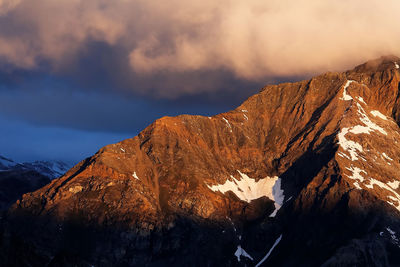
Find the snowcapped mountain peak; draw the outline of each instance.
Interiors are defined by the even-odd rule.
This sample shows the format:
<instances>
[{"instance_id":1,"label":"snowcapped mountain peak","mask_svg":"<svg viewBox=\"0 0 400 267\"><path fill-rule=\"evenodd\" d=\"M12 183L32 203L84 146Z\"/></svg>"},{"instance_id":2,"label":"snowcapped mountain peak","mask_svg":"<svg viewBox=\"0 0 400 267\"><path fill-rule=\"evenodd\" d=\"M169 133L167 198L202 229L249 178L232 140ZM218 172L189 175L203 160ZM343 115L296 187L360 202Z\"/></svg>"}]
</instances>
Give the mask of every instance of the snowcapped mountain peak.
<instances>
[{"instance_id":1,"label":"snowcapped mountain peak","mask_svg":"<svg viewBox=\"0 0 400 267\"><path fill-rule=\"evenodd\" d=\"M69 170L71 166L65 162L56 160L27 162L19 163L13 160L6 157L0 155L0 171L9 171L13 170L22 171L35 171L39 173L52 179L57 178L61 176Z\"/></svg>"}]
</instances>

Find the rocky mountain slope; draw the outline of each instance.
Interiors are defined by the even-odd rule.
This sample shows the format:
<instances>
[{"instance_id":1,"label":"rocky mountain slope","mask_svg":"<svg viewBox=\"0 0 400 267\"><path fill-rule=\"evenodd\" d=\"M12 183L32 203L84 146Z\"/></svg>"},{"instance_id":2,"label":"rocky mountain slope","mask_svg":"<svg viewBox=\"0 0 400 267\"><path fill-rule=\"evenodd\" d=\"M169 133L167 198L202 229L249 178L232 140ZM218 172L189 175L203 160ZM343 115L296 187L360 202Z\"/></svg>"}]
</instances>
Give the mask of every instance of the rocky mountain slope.
<instances>
[{"instance_id":1,"label":"rocky mountain slope","mask_svg":"<svg viewBox=\"0 0 400 267\"><path fill-rule=\"evenodd\" d=\"M104 147L93 156L78 164L61 177L35 192L26 194L10 210L3 229L0 260L10 266L188 266L393 266L400 265L400 189L400 80L399 57L384 57L366 63L344 73L327 73L305 81L268 86L232 111L211 117L185 115L161 118L142 131L137 137Z\"/></svg>"}]
</instances>

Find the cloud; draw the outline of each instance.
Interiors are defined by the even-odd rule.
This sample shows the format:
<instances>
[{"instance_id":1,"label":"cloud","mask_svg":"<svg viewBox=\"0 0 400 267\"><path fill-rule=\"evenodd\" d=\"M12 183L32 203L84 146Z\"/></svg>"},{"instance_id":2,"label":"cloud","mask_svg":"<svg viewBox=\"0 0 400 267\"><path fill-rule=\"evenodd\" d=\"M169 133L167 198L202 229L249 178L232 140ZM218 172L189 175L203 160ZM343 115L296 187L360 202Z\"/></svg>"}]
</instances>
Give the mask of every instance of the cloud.
<instances>
[{"instance_id":1,"label":"cloud","mask_svg":"<svg viewBox=\"0 0 400 267\"><path fill-rule=\"evenodd\" d=\"M165 0L34 0L0 0L0 67L32 70L40 68L53 73L69 73L80 67L82 54L92 53L90 43L102 43L108 47L107 56L100 54L92 55L93 59L108 59L102 62L94 60L83 69L102 67L109 77L117 83L123 81L123 86L136 92L166 97L205 92L215 90L207 82L205 74L212 73L223 74L223 78L213 77L212 81L219 84L229 75L234 80L260 81L273 77L307 76L329 70L342 70L369 59L388 54L400 54L400 25L398 21L399 0L369 1L353 0L345 1L329 0L325 1L313 0L290 1L286 0L223 0L219 1L209 0L195 1Z\"/></svg>"},{"instance_id":2,"label":"cloud","mask_svg":"<svg viewBox=\"0 0 400 267\"><path fill-rule=\"evenodd\" d=\"M0 15L8 12L14 8L19 4L20 0L0 0Z\"/></svg>"},{"instance_id":3,"label":"cloud","mask_svg":"<svg viewBox=\"0 0 400 267\"><path fill-rule=\"evenodd\" d=\"M50 126L96 132L108 132L129 134L134 136L155 120L163 116L175 116L181 114L197 114L209 116L235 108L239 104L250 94L256 92L260 86L254 86L246 90L238 90L233 93L220 90L212 94L200 93L193 96L187 95L172 99L165 99L127 95L120 95L102 90L71 90L72 85L62 80L44 76L38 77L39 74L22 83L18 81L19 75L15 74L16 78L9 80L7 84L0 87L0 116L28 122L36 126ZM235 86L241 87L240 83ZM0 72L0 81L2 76Z\"/></svg>"}]
</instances>

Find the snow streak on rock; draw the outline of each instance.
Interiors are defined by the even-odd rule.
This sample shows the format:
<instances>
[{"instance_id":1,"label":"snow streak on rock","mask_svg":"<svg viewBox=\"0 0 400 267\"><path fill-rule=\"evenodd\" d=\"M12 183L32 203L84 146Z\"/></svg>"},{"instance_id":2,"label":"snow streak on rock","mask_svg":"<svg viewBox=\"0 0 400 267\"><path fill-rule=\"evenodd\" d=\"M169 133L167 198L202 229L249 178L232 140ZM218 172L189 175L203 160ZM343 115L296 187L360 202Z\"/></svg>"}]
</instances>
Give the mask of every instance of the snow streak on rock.
<instances>
[{"instance_id":1,"label":"snow streak on rock","mask_svg":"<svg viewBox=\"0 0 400 267\"><path fill-rule=\"evenodd\" d=\"M275 247L278 245L282 238L282 235L280 235L271 248L261 261L254 267L256 267L260 266L270 255Z\"/></svg>"},{"instance_id":2,"label":"snow streak on rock","mask_svg":"<svg viewBox=\"0 0 400 267\"><path fill-rule=\"evenodd\" d=\"M378 117L384 120L387 120L387 117L377 110L374 110L370 112L373 116Z\"/></svg>"},{"instance_id":3,"label":"snow streak on rock","mask_svg":"<svg viewBox=\"0 0 400 267\"><path fill-rule=\"evenodd\" d=\"M232 128L229 122L226 118L223 117L222 119L225 121L230 130L230 132L232 132Z\"/></svg>"},{"instance_id":4,"label":"snow streak on rock","mask_svg":"<svg viewBox=\"0 0 400 267\"><path fill-rule=\"evenodd\" d=\"M389 157L386 153L382 153L382 156L386 159L392 161L393 161L393 159Z\"/></svg>"},{"instance_id":5,"label":"snow streak on rock","mask_svg":"<svg viewBox=\"0 0 400 267\"><path fill-rule=\"evenodd\" d=\"M272 189L273 200L276 202L274 203L275 209L269 217L275 217L278 211L283 204L284 200L284 192L281 186L281 178L278 178L278 179L275 183Z\"/></svg>"}]
</instances>

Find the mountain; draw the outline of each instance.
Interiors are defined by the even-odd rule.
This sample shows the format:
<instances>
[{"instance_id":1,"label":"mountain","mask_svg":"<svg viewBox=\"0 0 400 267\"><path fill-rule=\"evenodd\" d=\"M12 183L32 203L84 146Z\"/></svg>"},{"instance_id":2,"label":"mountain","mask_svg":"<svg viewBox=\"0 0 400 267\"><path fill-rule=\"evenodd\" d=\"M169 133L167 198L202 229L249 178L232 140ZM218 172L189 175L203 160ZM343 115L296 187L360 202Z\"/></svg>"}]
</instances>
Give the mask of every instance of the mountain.
<instances>
[{"instance_id":1,"label":"mountain","mask_svg":"<svg viewBox=\"0 0 400 267\"><path fill-rule=\"evenodd\" d=\"M0 154L0 170L7 170L16 166L17 165L19 164L10 159L2 156Z\"/></svg>"},{"instance_id":2,"label":"mountain","mask_svg":"<svg viewBox=\"0 0 400 267\"><path fill-rule=\"evenodd\" d=\"M400 266L400 127L400 58L391 56L373 60L342 73L326 73L309 80L267 86L234 110L211 117L182 115L175 117L163 117L144 129L138 136L103 148L71 169L66 174L35 192L26 194L11 207L3 227L0 260L10 266L189 266Z\"/></svg>"},{"instance_id":3,"label":"mountain","mask_svg":"<svg viewBox=\"0 0 400 267\"><path fill-rule=\"evenodd\" d=\"M35 191L49 183L50 183L50 180L61 176L69 169L69 165L60 161L40 161L20 163L16 162L13 160L0 155L0 213L5 210L7 210L10 206L12 204L24 194L30 192Z\"/></svg>"},{"instance_id":4,"label":"mountain","mask_svg":"<svg viewBox=\"0 0 400 267\"><path fill-rule=\"evenodd\" d=\"M14 161L13 160L0 155L0 171L7 171L11 170L16 171L20 170L21 171L35 171L51 179L57 178L61 176L68 171L72 167L67 163L60 161L55 160L53 161L39 161L19 163Z\"/></svg>"},{"instance_id":5,"label":"mountain","mask_svg":"<svg viewBox=\"0 0 400 267\"><path fill-rule=\"evenodd\" d=\"M48 177L41 174L35 171L29 170L9 170L7 171L0 171L0 220L1 222L2 213L8 209L15 201L22 197L23 194L37 190L49 183L50 183L50 179Z\"/></svg>"},{"instance_id":6,"label":"mountain","mask_svg":"<svg viewBox=\"0 0 400 267\"><path fill-rule=\"evenodd\" d=\"M70 165L62 161L58 161L57 160L53 161L43 161L25 162L23 163L19 166L18 167L22 169L33 170L52 179L57 178L61 176L67 172L71 167Z\"/></svg>"}]
</instances>

